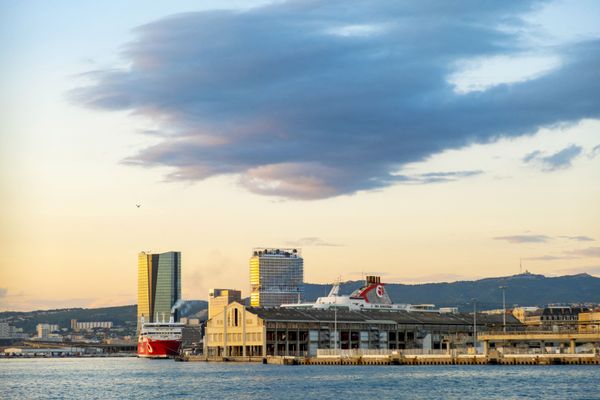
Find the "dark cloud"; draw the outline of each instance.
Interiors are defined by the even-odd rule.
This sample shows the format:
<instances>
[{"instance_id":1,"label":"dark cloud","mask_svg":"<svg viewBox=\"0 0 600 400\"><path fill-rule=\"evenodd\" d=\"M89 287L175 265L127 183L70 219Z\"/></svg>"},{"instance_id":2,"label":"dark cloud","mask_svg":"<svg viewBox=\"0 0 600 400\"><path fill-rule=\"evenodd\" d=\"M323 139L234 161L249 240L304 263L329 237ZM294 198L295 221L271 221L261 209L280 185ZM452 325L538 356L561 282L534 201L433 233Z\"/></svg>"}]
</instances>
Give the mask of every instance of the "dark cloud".
<instances>
[{"instance_id":1,"label":"dark cloud","mask_svg":"<svg viewBox=\"0 0 600 400\"><path fill-rule=\"evenodd\" d=\"M577 241L583 242L586 241L593 241L596 240L590 237L581 235L577 236L569 236L564 235L558 237L562 238Z\"/></svg>"},{"instance_id":2,"label":"dark cloud","mask_svg":"<svg viewBox=\"0 0 600 400\"><path fill-rule=\"evenodd\" d=\"M494 237L495 240L504 240L510 243L541 243L546 242L552 239L551 237L545 235L526 234L522 235L516 235L506 236Z\"/></svg>"},{"instance_id":3,"label":"dark cloud","mask_svg":"<svg viewBox=\"0 0 600 400\"><path fill-rule=\"evenodd\" d=\"M535 151L526 155L523 159L524 162L538 161L544 171L553 171L559 169L564 169L570 167L573 159L580 155L584 149L580 146L575 145L571 145L557 152L547 156L542 156L543 153L539 151Z\"/></svg>"},{"instance_id":4,"label":"dark cloud","mask_svg":"<svg viewBox=\"0 0 600 400\"><path fill-rule=\"evenodd\" d=\"M295 241L289 241L285 243L290 246L301 247L319 246L336 247L342 247L342 244L331 243L323 240L323 239L316 237L305 237L299 239Z\"/></svg>"},{"instance_id":5,"label":"dark cloud","mask_svg":"<svg viewBox=\"0 0 600 400\"><path fill-rule=\"evenodd\" d=\"M126 163L144 166L172 166L171 180L200 180L220 174L239 174L241 184L256 193L303 199L322 198L382 187L404 180L394 175L406 163L420 161L443 150L534 132L542 126L600 116L600 68L600 41L573 43L559 50L563 64L546 74L523 82L499 85L483 91L458 94L448 80L460 61L478 57L524 54L518 33L527 27L521 16L536 8L538 1L463 2L375 1L351 3L341 0L313 1L292 1L244 11L213 11L176 15L137 28L137 38L126 46L123 55L127 68L93 71L85 76L92 83L71 92L71 99L80 105L103 110L128 110L156 122L163 132L161 142L129 158ZM566 166L572 153L551 155L547 162ZM435 182L449 177L423 177L423 183Z\"/></svg>"}]
</instances>

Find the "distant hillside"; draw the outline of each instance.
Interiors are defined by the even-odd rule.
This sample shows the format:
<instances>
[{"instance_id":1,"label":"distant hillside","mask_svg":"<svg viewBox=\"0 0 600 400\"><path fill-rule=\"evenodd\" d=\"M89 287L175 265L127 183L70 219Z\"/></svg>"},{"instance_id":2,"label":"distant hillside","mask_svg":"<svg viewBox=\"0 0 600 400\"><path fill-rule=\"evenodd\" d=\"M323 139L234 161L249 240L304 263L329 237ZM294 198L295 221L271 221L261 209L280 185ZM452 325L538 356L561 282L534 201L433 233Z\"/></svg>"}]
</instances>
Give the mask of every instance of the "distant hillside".
<instances>
[{"instance_id":1,"label":"distant hillside","mask_svg":"<svg viewBox=\"0 0 600 400\"><path fill-rule=\"evenodd\" d=\"M449 283L434 283L410 285L390 283L386 284L386 289L394 302L418 304L423 303L432 303L438 306L458 306L465 311L471 308L470 299L476 298L479 310L502 308L502 292L499 286L507 286L506 293L506 303L508 308L514 305L545 305L551 303L568 303L589 302L600 303L600 279L586 274L556 277L549 277L527 273L507 277L489 278L473 281L461 281ZM305 284L305 297L306 301L312 301L321 296L326 296L332 285L310 284ZM348 294L362 286L362 281L351 281L342 283L341 294Z\"/></svg>"},{"instance_id":2,"label":"distant hillside","mask_svg":"<svg viewBox=\"0 0 600 400\"><path fill-rule=\"evenodd\" d=\"M394 302L415 304L430 303L439 306L458 306L463 312L473 309L469 299L476 298L479 310L502 308L502 292L499 286L507 286L506 293L507 308L516 305L537 305L541 306L551 303L572 303L587 302L600 303L600 279L586 274L556 277L548 277L526 273L513 276L447 283L434 283L410 285L390 283L386 284L386 288ZM116 325L134 327L136 319L136 305L125 306L83 309L78 308L22 312L0 312L0 321L6 321L30 333L34 332L37 323L53 323L63 327L69 327L71 318L83 321L111 321ZM180 309L181 315L206 319L207 302L203 300L190 300ZM317 297L326 296L331 289L331 285L321 284L305 284L305 301L314 301ZM341 294L348 294L362 286L362 281L350 281L342 283Z\"/></svg>"},{"instance_id":3,"label":"distant hillside","mask_svg":"<svg viewBox=\"0 0 600 400\"><path fill-rule=\"evenodd\" d=\"M0 321L4 321L8 322L12 325L23 328L25 332L34 333L37 323L46 323L57 324L62 328L69 328L71 319L76 319L79 321L112 321L115 326L134 327L136 323L137 305L128 305L124 306L98 308L77 308L46 310L42 310L27 312L0 312ZM191 300L185 302L180 309L181 316L191 316L197 314L202 315L202 310L207 309L207 302L202 300Z\"/></svg>"}]
</instances>

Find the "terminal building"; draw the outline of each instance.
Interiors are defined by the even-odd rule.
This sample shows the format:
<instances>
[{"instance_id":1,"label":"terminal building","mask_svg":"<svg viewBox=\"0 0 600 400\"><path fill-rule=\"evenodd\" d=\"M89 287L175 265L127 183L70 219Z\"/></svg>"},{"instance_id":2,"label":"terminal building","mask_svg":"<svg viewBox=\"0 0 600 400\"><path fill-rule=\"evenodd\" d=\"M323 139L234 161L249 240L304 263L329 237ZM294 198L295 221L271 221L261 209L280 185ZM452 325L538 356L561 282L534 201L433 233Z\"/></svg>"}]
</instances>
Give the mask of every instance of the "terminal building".
<instances>
[{"instance_id":1,"label":"terminal building","mask_svg":"<svg viewBox=\"0 0 600 400\"><path fill-rule=\"evenodd\" d=\"M428 312L360 310L278 308L245 306L237 302L233 302L207 321L204 350L207 357L219 357L312 356L316 355L318 349L444 349L470 346L473 342L473 316L469 314ZM491 315L477 314L476 332L502 329L503 315ZM507 324L520 324L513 316L507 316Z\"/></svg>"},{"instance_id":2,"label":"terminal building","mask_svg":"<svg viewBox=\"0 0 600 400\"><path fill-rule=\"evenodd\" d=\"M278 307L282 304L295 303L299 303L302 297L304 277L303 264L300 249L272 248L255 248L250 259L250 280L251 290L250 301L252 306L259 307Z\"/></svg>"}]
</instances>

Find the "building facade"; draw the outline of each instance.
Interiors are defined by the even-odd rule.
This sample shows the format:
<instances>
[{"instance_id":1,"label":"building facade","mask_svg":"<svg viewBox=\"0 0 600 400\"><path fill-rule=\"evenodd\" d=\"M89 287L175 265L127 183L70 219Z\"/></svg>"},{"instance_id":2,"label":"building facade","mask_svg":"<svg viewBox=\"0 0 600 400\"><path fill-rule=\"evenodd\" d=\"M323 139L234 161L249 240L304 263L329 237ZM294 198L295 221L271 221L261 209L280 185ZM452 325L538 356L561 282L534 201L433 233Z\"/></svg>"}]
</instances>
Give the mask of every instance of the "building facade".
<instances>
[{"instance_id":1,"label":"building facade","mask_svg":"<svg viewBox=\"0 0 600 400\"><path fill-rule=\"evenodd\" d=\"M41 339L46 339L50 337L53 332L55 332L59 330L59 326L57 324L53 324L41 323L36 326L37 337Z\"/></svg>"},{"instance_id":2,"label":"building facade","mask_svg":"<svg viewBox=\"0 0 600 400\"><path fill-rule=\"evenodd\" d=\"M80 322L75 319L71 319L71 329L74 331L84 330L99 329L111 329L113 325L112 321L90 321Z\"/></svg>"},{"instance_id":3,"label":"building facade","mask_svg":"<svg viewBox=\"0 0 600 400\"><path fill-rule=\"evenodd\" d=\"M210 289L208 299L208 320L214 317L218 314L223 312L224 308L229 304L233 302L241 302L241 291L232 289Z\"/></svg>"},{"instance_id":4,"label":"building facade","mask_svg":"<svg viewBox=\"0 0 600 400\"><path fill-rule=\"evenodd\" d=\"M600 333L600 308L593 311L581 312L578 315L578 329L579 333Z\"/></svg>"},{"instance_id":5,"label":"building facade","mask_svg":"<svg viewBox=\"0 0 600 400\"><path fill-rule=\"evenodd\" d=\"M138 309L137 314L138 330L141 328L142 318L144 322L151 322L160 321L164 319L168 320L173 306L181 297L181 252L170 251L165 253L155 254L143 252L139 253L138 258ZM174 313L175 320L178 320L177 309Z\"/></svg>"},{"instance_id":6,"label":"building facade","mask_svg":"<svg viewBox=\"0 0 600 400\"><path fill-rule=\"evenodd\" d=\"M304 279L303 262L299 249L259 248L255 248L250 259L250 282L251 290L250 301L252 306L257 307L277 307L283 304L296 303L300 302L302 296Z\"/></svg>"},{"instance_id":7,"label":"building facade","mask_svg":"<svg viewBox=\"0 0 600 400\"><path fill-rule=\"evenodd\" d=\"M473 316L468 314L451 314L424 312L388 311L364 311L250 307L234 302L225 307L223 311L207 321L205 340L205 355L212 357L316 356L318 349L437 349L456 348L472 346L473 340ZM477 318L477 332L502 329L503 315L489 315L479 314ZM506 321L511 324L519 324L513 316L509 314Z\"/></svg>"}]
</instances>

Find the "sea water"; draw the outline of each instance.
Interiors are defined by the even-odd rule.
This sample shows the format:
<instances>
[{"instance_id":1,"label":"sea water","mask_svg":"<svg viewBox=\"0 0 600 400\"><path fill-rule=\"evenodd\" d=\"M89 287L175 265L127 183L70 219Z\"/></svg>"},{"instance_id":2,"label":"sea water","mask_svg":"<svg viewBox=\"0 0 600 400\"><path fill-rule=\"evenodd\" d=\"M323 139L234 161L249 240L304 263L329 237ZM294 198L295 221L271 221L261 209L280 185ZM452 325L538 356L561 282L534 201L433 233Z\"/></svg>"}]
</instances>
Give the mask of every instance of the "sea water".
<instances>
[{"instance_id":1,"label":"sea water","mask_svg":"<svg viewBox=\"0 0 600 400\"><path fill-rule=\"evenodd\" d=\"M600 366L571 365L541 366L448 365L444 366L289 366L237 363L178 362L170 360L154 360L131 358L52 358L48 359L0 359L0 399L106 399L141 398L212 399L403 399L479 399L483 398L504 399L517 398L538 399L600 399Z\"/></svg>"}]
</instances>

